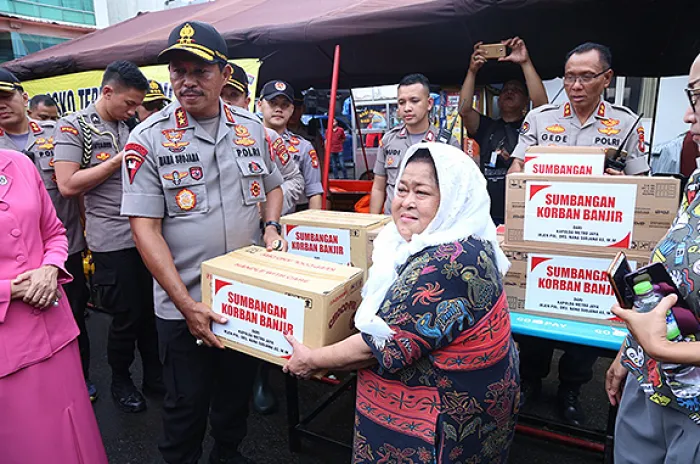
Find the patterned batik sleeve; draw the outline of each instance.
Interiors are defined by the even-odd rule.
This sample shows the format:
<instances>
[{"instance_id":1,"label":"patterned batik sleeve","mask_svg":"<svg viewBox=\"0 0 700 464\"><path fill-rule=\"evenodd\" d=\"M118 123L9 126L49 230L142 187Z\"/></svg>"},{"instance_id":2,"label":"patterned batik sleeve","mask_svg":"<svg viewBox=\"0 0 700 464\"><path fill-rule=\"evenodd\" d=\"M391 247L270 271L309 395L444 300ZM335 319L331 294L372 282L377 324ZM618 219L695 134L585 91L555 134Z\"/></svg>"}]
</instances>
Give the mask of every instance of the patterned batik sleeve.
<instances>
[{"instance_id":1,"label":"patterned batik sleeve","mask_svg":"<svg viewBox=\"0 0 700 464\"><path fill-rule=\"evenodd\" d=\"M483 317L500 297L502 286L494 261L491 247L474 238L431 248L413 258L400 275L388 292L378 314L394 330L394 335L382 348L378 348L369 335L363 334L364 340L372 350L381 367L391 372L396 372L414 363L423 357L452 343L461 333L470 329Z\"/></svg>"}]
</instances>

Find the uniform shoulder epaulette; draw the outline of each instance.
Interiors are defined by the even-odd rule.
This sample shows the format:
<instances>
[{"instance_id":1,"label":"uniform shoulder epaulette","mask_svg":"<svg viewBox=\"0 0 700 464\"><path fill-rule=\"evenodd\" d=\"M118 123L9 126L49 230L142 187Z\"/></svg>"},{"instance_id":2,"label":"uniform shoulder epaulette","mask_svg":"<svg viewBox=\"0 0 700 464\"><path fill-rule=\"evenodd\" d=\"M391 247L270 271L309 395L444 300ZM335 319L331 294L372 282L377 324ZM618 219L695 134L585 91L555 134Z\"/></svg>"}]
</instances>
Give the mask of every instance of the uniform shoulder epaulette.
<instances>
[{"instance_id":1,"label":"uniform shoulder epaulette","mask_svg":"<svg viewBox=\"0 0 700 464\"><path fill-rule=\"evenodd\" d=\"M140 122L131 132L140 134L144 132L144 130L152 128L153 126L157 124L168 120L173 113L173 109L170 104L161 110L153 114L144 121Z\"/></svg>"},{"instance_id":2,"label":"uniform shoulder epaulette","mask_svg":"<svg viewBox=\"0 0 700 464\"><path fill-rule=\"evenodd\" d=\"M550 103L548 104L542 105L538 107L531 110L530 113L540 113L560 109L565 104L556 104Z\"/></svg>"},{"instance_id":3,"label":"uniform shoulder epaulette","mask_svg":"<svg viewBox=\"0 0 700 464\"><path fill-rule=\"evenodd\" d=\"M400 125L399 125L385 132L381 139L383 145L384 144L385 144L397 136L400 132L404 126Z\"/></svg>"},{"instance_id":4,"label":"uniform shoulder epaulette","mask_svg":"<svg viewBox=\"0 0 700 464\"><path fill-rule=\"evenodd\" d=\"M42 129L47 130L53 130L56 126L57 122L52 120L36 120L30 119L30 121L33 121L37 123Z\"/></svg>"},{"instance_id":5,"label":"uniform shoulder epaulette","mask_svg":"<svg viewBox=\"0 0 700 464\"><path fill-rule=\"evenodd\" d=\"M611 107L617 110L623 111L624 112L628 114L635 119L639 116L629 108L625 106L622 105L610 104Z\"/></svg>"},{"instance_id":6,"label":"uniform shoulder epaulette","mask_svg":"<svg viewBox=\"0 0 700 464\"><path fill-rule=\"evenodd\" d=\"M245 118L258 122L262 122L260 118L255 114L244 108L224 104L231 110L234 116L239 116Z\"/></svg>"}]
</instances>

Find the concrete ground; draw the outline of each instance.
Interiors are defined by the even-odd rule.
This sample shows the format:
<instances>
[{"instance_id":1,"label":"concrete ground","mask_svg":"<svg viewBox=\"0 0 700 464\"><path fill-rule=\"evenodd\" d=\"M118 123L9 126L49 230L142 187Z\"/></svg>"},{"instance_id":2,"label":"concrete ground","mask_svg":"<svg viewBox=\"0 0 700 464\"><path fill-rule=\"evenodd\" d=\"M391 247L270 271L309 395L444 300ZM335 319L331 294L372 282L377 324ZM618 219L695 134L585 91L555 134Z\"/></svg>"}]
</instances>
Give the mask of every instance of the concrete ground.
<instances>
[{"instance_id":1,"label":"concrete ground","mask_svg":"<svg viewBox=\"0 0 700 464\"><path fill-rule=\"evenodd\" d=\"M120 412L115 406L109 393L110 373L106 358L106 342L109 317L101 313L92 312L87 322L92 344L92 379L99 391L100 397L94 405L110 464L142 464L161 463L156 443L160 432L160 400L150 398L147 412L134 415ZM303 450L299 453L291 453L288 448L283 374L278 369L271 374L271 380L281 404L277 412L267 417L252 413L249 422L249 432L243 446L243 452L258 463L273 464L343 464L351 462L349 452L303 439ZM602 462L602 455L566 447L554 443L518 434L511 450L509 464L590 464ZM354 409L354 399L350 393L346 393L312 423L312 430L349 443L351 439ZM603 378L610 360L600 359L596 365L594 380L585 386L582 393L582 401L588 420L586 425L598 429L604 429L607 418L607 402L603 388ZM544 417L557 417L553 408L557 387L554 374L550 374L550 378L544 382L542 396L536 404L526 406L525 412L533 413ZM330 391L331 387L317 382L310 381L300 383L300 401L302 412L309 409L323 395ZM206 459L213 441L208 437L204 445L204 456ZM134 378L139 386L141 379L137 361Z\"/></svg>"}]
</instances>

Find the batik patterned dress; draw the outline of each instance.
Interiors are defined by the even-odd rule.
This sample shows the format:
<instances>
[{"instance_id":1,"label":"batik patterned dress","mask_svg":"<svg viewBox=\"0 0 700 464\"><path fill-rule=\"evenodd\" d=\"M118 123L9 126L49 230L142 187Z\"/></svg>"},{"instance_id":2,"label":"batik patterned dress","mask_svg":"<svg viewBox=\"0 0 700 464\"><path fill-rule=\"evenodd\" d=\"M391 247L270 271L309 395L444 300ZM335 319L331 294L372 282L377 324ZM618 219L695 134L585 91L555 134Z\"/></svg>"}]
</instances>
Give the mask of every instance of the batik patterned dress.
<instances>
[{"instance_id":1,"label":"batik patterned dress","mask_svg":"<svg viewBox=\"0 0 700 464\"><path fill-rule=\"evenodd\" d=\"M358 371L358 378L353 463L410 464L470 464L505 463L513 436L519 405L519 362L511 334L508 307L491 244L474 238L426 249L411 257L388 292L377 314L396 332L382 349L378 349L367 334L362 335L378 361L378 366Z\"/></svg>"}]
</instances>

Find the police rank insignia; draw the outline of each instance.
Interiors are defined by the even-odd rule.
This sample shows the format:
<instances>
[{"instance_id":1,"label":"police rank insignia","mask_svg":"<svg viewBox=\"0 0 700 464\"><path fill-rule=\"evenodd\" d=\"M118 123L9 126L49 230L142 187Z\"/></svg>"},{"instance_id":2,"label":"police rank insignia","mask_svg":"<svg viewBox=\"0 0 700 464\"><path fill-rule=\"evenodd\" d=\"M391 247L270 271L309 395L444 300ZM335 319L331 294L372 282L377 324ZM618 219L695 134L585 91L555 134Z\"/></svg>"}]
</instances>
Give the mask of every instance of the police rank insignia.
<instances>
[{"instance_id":1,"label":"police rank insignia","mask_svg":"<svg viewBox=\"0 0 700 464\"><path fill-rule=\"evenodd\" d=\"M35 122L34 121L30 121L29 124L29 126L33 133L38 133L42 132L42 130L40 126Z\"/></svg>"},{"instance_id":2,"label":"police rank insignia","mask_svg":"<svg viewBox=\"0 0 700 464\"><path fill-rule=\"evenodd\" d=\"M144 162L144 158L138 154L132 152L130 153L125 153L124 157L126 168L129 179L130 184L133 184L134 179L137 172L140 168Z\"/></svg>"},{"instance_id":3,"label":"police rank insignia","mask_svg":"<svg viewBox=\"0 0 700 464\"><path fill-rule=\"evenodd\" d=\"M111 157L111 156L109 153L105 152L101 152L96 155L95 156L96 159L100 161L105 161Z\"/></svg>"},{"instance_id":4,"label":"police rank insignia","mask_svg":"<svg viewBox=\"0 0 700 464\"><path fill-rule=\"evenodd\" d=\"M565 128L559 124L554 124L547 127L546 126L546 130L550 132L555 134L559 134L565 132Z\"/></svg>"},{"instance_id":5,"label":"police rank insignia","mask_svg":"<svg viewBox=\"0 0 700 464\"><path fill-rule=\"evenodd\" d=\"M191 142L183 142L182 140L185 130L179 129L167 129L162 131L163 136L164 135L168 142L163 142L162 146L166 148L170 151L174 153L178 153L183 151Z\"/></svg>"},{"instance_id":6,"label":"police rank insignia","mask_svg":"<svg viewBox=\"0 0 700 464\"><path fill-rule=\"evenodd\" d=\"M173 184L177 186L181 183L184 178L188 177L188 172L184 171L172 171L174 172L168 174L164 174L162 177L166 180L173 182Z\"/></svg>"},{"instance_id":7,"label":"police rank insignia","mask_svg":"<svg viewBox=\"0 0 700 464\"><path fill-rule=\"evenodd\" d=\"M189 211L193 209L196 205L197 200L196 198L196 194L187 188L183 188L177 193L175 197L175 201L177 205L181 210L185 211Z\"/></svg>"},{"instance_id":8,"label":"police rank insignia","mask_svg":"<svg viewBox=\"0 0 700 464\"><path fill-rule=\"evenodd\" d=\"M183 128L188 126L189 125L187 115L185 111L182 107L179 107L175 112L175 116L177 128Z\"/></svg>"},{"instance_id":9,"label":"police rank insignia","mask_svg":"<svg viewBox=\"0 0 700 464\"><path fill-rule=\"evenodd\" d=\"M224 105L224 111L227 121L232 124L235 124L235 122L232 111L231 110L227 105Z\"/></svg>"},{"instance_id":10,"label":"police rank insignia","mask_svg":"<svg viewBox=\"0 0 700 464\"><path fill-rule=\"evenodd\" d=\"M256 198L260 196L262 190L259 182L257 181L252 181L250 184L250 192L252 197Z\"/></svg>"},{"instance_id":11,"label":"police rank insignia","mask_svg":"<svg viewBox=\"0 0 700 464\"><path fill-rule=\"evenodd\" d=\"M202 179L203 177L203 171L202 167L196 166L189 168L189 170L190 176L195 180L197 181Z\"/></svg>"},{"instance_id":12,"label":"police rank insignia","mask_svg":"<svg viewBox=\"0 0 700 464\"><path fill-rule=\"evenodd\" d=\"M263 172L263 170L259 163L255 162L256 161L252 161L248 163L248 167L251 174L259 174Z\"/></svg>"},{"instance_id":13,"label":"police rank insignia","mask_svg":"<svg viewBox=\"0 0 700 464\"><path fill-rule=\"evenodd\" d=\"M569 117L572 115L570 102L569 104L568 101L564 106L563 118L564 117Z\"/></svg>"},{"instance_id":14,"label":"police rank insignia","mask_svg":"<svg viewBox=\"0 0 700 464\"><path fill-rule=\"evenodd\" d=\"M644 128L641 126L637 128L638 140L638 148L640 152L644 153L645 151L644 135L645 133Z\"/></svg>"},{"instance_id":15,"label":"police rank insignia","mask_svg":"<svg viewBox=\"0 0 700 464\"><path fill-rule=\"evenodd\" d=\"M605 104L602 102L601 102L598 108L597 115L600 117L605 117Z\"/></svg>"},{"instance_id":16,"label":"police rank insignia","mask_svg":"<svg viewBox=\"0 0 700 464\"><path fill-rule=\"evenodd\" d=\"M313 168L317 169L319 166L319 160L317 154L315 150L311 150L309 153L309 155L311 159L311 164Z\"/></svg>"},{"instance_id":17,"label":"police rank insignia","mask_svg":"<svg viewBox=\"0 0 700 464\"><path fill-rule=\"evenodd\" d=\"M234 129L236 137L239 137L233 142L237 145L244 146L250 146L256 143L251 137L250 139L250 134L248 130L245 126L239 125L235 125Z\"/></svg>"}]
</instances>

